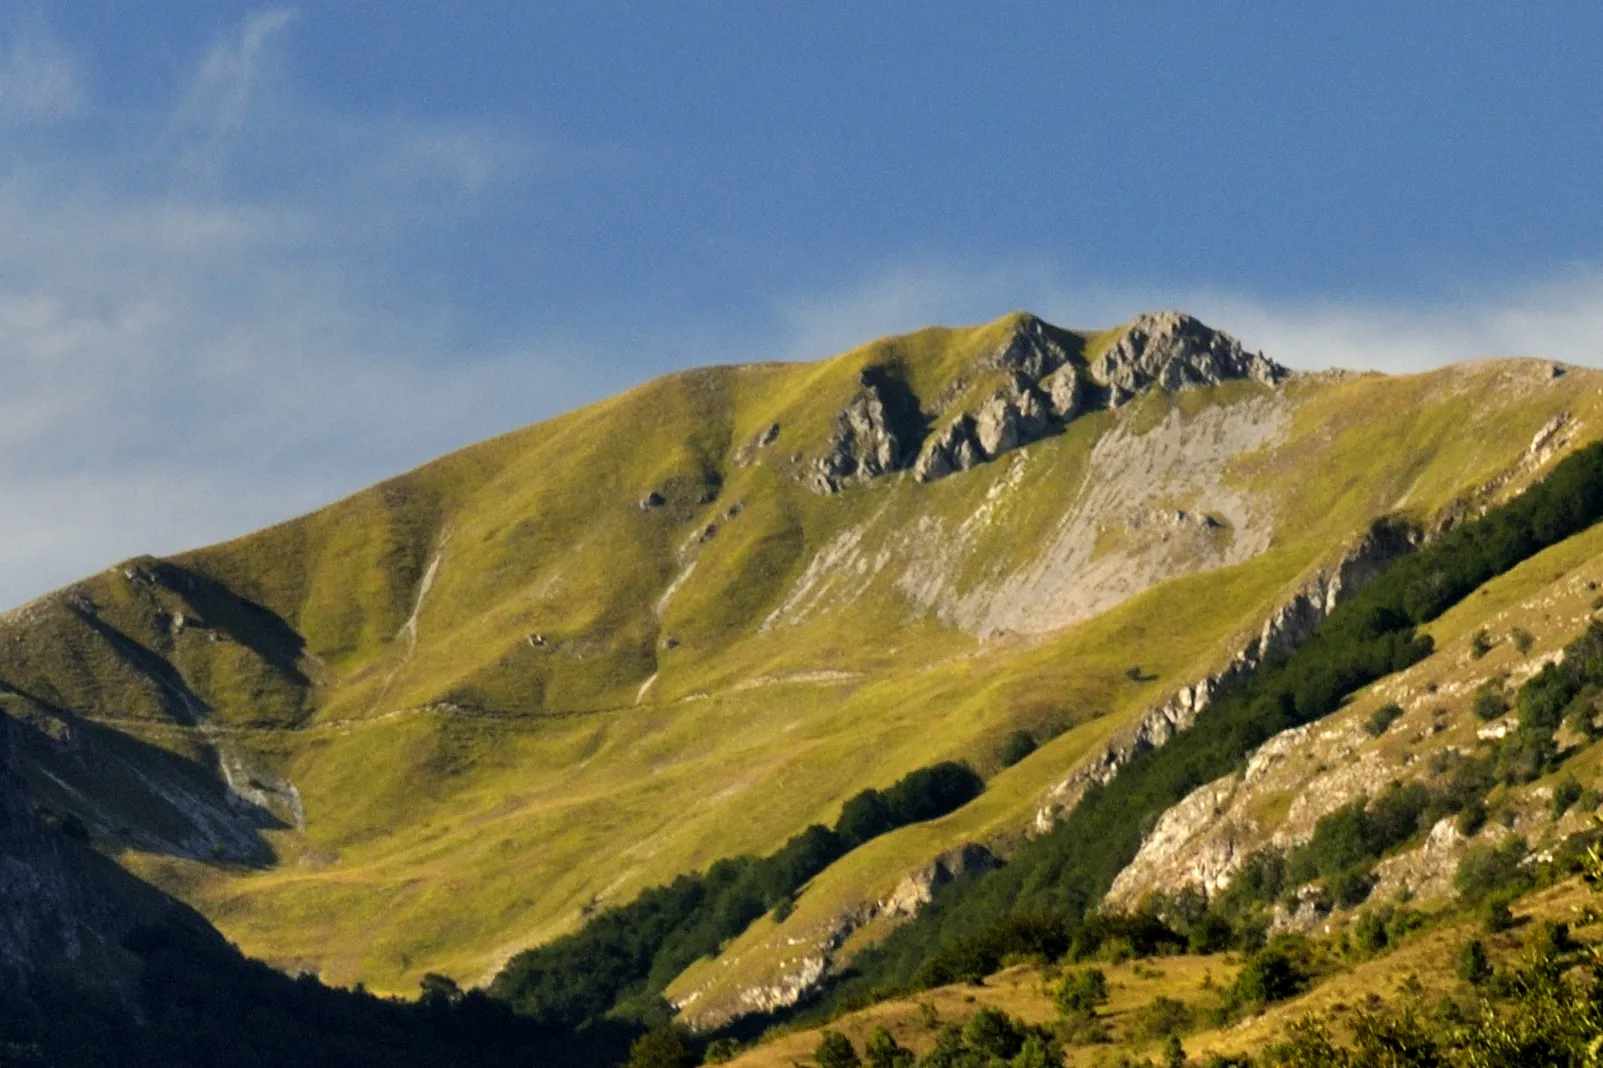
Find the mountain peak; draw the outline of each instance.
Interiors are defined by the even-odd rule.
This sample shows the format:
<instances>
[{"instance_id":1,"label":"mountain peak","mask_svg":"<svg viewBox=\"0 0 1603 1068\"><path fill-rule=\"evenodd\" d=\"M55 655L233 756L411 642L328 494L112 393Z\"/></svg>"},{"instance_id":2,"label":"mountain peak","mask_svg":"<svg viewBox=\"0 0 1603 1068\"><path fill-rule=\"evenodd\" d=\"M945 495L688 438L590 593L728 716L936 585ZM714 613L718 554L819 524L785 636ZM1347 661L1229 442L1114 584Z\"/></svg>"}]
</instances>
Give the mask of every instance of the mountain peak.
<instances>
[{"instance_id":1,"label":"mountain peak","mask_svg":"<svg viewBox=\"0 0 1603 1068\"><path fill-rule=\"evenodd\" d=\"M1226 380L1251 379L1272 386L1287 378L1289 370L1264 356L1245 349L1239 340L1182 312L1167 310L1139 315L1126 326L1119 338L1091 363L1090 376L1108 391L1108 407L1116 406L1144 387L1155 384L1168 391L1218 384Z\"/></svg>"}]
</instances>

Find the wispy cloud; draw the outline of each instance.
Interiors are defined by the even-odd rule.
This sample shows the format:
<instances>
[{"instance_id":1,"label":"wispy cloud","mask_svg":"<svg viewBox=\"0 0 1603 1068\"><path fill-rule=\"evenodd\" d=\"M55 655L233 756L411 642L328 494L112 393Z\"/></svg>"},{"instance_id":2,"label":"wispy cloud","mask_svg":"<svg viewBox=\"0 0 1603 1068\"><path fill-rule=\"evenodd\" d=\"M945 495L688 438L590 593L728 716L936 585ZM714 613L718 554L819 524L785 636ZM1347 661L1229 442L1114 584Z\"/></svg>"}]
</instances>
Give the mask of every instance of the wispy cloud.
<instances>
[{"instance_id":1,"label":"wispy cloud","mask_svg":"<svg viewBox=\"0 0 1603 1068\"><path fill-rule=\"evenodd\" d=\"M0 123L14 124L57 121L77 114L86 102L87 92L79 66L38 18L25 18L11 30L0 57Z\"/></svg>"},{"instance_id":2,"label":"wispy cloud","mask_svg":"<svg viewBox=\"0 0 1603 1068\"><path fill-rule=\"evenodd\" d=\"M589 382L590 354L560 338L515 338L488 349L465 344L451 328L452 308L408 292L382 269L388 242L448 201L478 196L515 166L517 152L478 128L400 119L342 138L337 115L284 111L282 100L258 97L271 48L284 46L291 13L275 11L253 17L208 52L166 113L146 116L151 140L126 134L100 158L34 150L0 179L0 438L0 607L141 551L166 552L232 535L312 507L457 445L551 414L598 392ZM237 149L273 154L300 167L305 177L264 197L239 192L227 179L228 155ZM166 183L158 172L186 169L207 181ZM154 182L146 143L159 146Z\"/></svg>"},{"instance_id":3,"label":"wispy cloud","mask_svg":"<svg viewBox=\"0 0 1603 1068\"><path fill-rule=\"evenodd\" d=\"M985 321L1012 310L1026 309L1073 328L1104 328L1149 310L1176 308L1190 312L1293 367L1312 370L1333 367L1411 373L1470 358L1532 356L1585 365L1603 365L1603 271L1578 268L1559 277L1480 290L1431 303L1393 304L1378 300L1292 301L1203 289L1135 289L1069 281L1048 263L1035 261L970 270L944 263L894 267L837 289L775 302L774 317L783 338L777 348L786 358L816 358L878 336L930 324Z\"/></svg>"},{"instance_id":4,"label":"wispy cloud","mask_svg":"<svg viewBox=\"0 0 1603 1068\"><path fill-rule=\"evenodd\" d=\"M181 146L180 170L190 177L215 178L244 130L263 79L270 71L271 46L295 18L295 11L280 8L249 15L237 34L216 42L206 54L172 119L170 134Z\"/></svg>"}]
</instances>

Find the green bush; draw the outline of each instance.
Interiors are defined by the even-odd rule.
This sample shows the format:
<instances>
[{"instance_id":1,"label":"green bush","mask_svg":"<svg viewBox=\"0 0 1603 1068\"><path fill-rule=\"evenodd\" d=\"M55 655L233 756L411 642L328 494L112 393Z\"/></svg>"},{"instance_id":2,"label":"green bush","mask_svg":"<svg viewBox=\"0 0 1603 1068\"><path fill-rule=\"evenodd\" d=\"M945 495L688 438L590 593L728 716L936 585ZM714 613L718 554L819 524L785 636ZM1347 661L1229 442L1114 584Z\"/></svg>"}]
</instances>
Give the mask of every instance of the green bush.
<instances>
[{"instance_id":1,"label":"green bush","mask_svg":"<svg viewBox=\"0 0 1603 1068\"><path fill-rule=\"evenodd\" d=\"M677 1027L669 1026L650 1031L642 1035L632 1043L626 1068L694 1068L700 1061L683 1030Z\"/></svg>"},{"instance_id":2,"label":"green bush","mask_svg":"<svg viewBox=\"0 0 1603 1068\"><path fill-rule=\"evenodd\" d=\"M1505 890L1523 888L1528 878L1520 864L1526 853L1526 844L1522 839L1511 835L1498 844L1471 848L1462 857L1455 874L1455 888L1465 902L1472 905L1478 904L1493 894Z\"/></svg>"},{"instance_id":3,"label":"green bush","mask_svg":"<svg viewBox=\"0 0 1603 1068\"><path fill-rule=\"evenodd\" d=\"M1256 952L1248 957L1233 986L1233 1002L1242 1006L1259 1007L1293 997L1303 989L1306 977L1298 963L1281 948L1270 946Z\"/></svg>"},{"instance_id":4,"label":"green bush","mask_svg":"<svg viewBox=\"0 0 1603 1068\"><path fill-rule=\"evenodd\" d=\"M1508 898L1501 896L1495 896L1484 901L1479 910L1482 926L1487 932L1495 934L1511 929L1516 923L1509 906Z\"/></svg>"},{"instance_id":5,"label":"green bush","mask_svg":"<svg viewBox=\"0 0 1603 1068\"><path fill-rule=\"evenodd\" d=\"M869 1068L911 1068L916 1058L912 1052L901 1046L883 1025L877 1025L865 1045L865 1058Z\"/></svg>"},{"instance_id":6,"label":"green bush","mask_svg":"<svg viewBox=\"0 0 1603 1068\"><path fill-rule=\"evenodd\" d=\"M855 1048L847 1037L834 1030L824 1030L812 1054L817 1068L861 1068L862 1062Z\"/></svg>"},{"instance_id":7,"label":"green bush","mask_svg":"<svg viewBox=\"0 0 1603 1068\"><path fill-rule=\"evenodd\" d=\"M963 1030L963 1039L967 1048L987 1059L994 1058L1009 1062L1021 1049L1029 1031L1024 1024L999 1010L987 1007L979 1010L969 1019Z\"/></svg>"},{"instance_id":8,"label":"green bush","mask_svg":"<svg viewBox=\"0 0 1603 1068\"><path fill-rule=\"evenodd\" d=\"M1533 646L1534 638L1530 632L1520 627L1515 627L1511 632L1511 638L1518 652L1523 655L1528 653Z\"/></svg>"},{"instance_id":9,"label":"green bush","mask_svg":"<svg viewBox=\"0 0 1603 1068\"><path fill-rule=\"evenodd\" d=\"M1473 712L1481 719L1487 721L1494 720L1506 714L1509 708L1507 700L1502 691L1502 684L1494 679L1488 679L1477 689L1473 702Z\"/></svg>"},{"instance_id":10,"label":"green bush","mask_svg":"<svg viewBox=\"0 0 1603 1068\"><path fill-rule=\"evenodd\" d=\"M728 1037L722 1037L711 1040L705 1051L703 1063L709 1065L718 1065L727 1063L741 1052L741 1044L738 1040Z\"/></svg>"},{"instance_id":11,"label":"green bush","mask_svg":"<svg viewBox=\"0 0 1603 1068\"><path fill-rule=\"evenodd\" d=\"M1100 968L1093 967L1068 973L1063 979L1055 995L1055 1003L1060 1013L1067 1016L1093 1013L1097 1007L1107 1001L1109 994L1105 974Z\"/></svg>"},{"instance_id":12,"label":"green bush","mask_svg":"<svg viewBox=\"0 0 1603 1068\"><path fill-rule=\"evenodd\" d=\"M1194 1023L1194 1013L1184 1002L1162 995L1157 995L1137 1013L1136 1023L1138 1032L1142 1037L1153 1040L1168 1038L1189 1031Z\"/></svg>"},{"instance_id":13,"label":"green bush","mask_svg":"<svg viewBox=\"0 0 1603 1068\"><path fill-rule=\"evenodd\" d=\"M1404 712L1400 705L1393 702L1389 702L1375 709L1366 721L1365 727L1368 734L1372 737L1378 737L1386 732L1393 723L1403 716Z\"/></svg>"},{"instance_id":14,"label":"green bush","mask_svg":"<svg viewBox=\"0 0 1603 1068\"><path fill-rule=\"evenodd\" d=\"M1340 1048L1327 1028L1310 1016L1291 1026L1289 1040L1265 1052L1261 1065L1291 1068L1445 1068L1451 1066L1596 1065L1603 1034L1603 957L1575 944L1564 924L1538 924L1531 934L1529 955L1512 970L1492 972L1480 942L1467 943L1459 952L1459 976L1479 985L1484 999L1481 1012L1469 1016L1445 998L1431 1020L1422 1022L1410 1009L1392 1013L1358 1010L1350 1020L1351 1046ZM1595 893L1603 889L1603 854L1594 842L1581 861L1582 872ZM1499 998L1506 1002L1494 1008L1490 1003Z\"/></svg>"},{"instance_id":15,"label":"green bush","mask_svg":"<svg viewBox=\"0 0 1603 1068\"><path fill-rule=\"evenodd\" d=\"M1473 635L1471 643L1471 657L1477 660L1485 656L1494 646L1487 630L1482 628Z\"/></svg>"},{"instance_id":16,"label":"green bush","mask_svg":"<svg viewBox=\"0 0 1603 1068\"><path fill-rule=\"evenodd\" d=\"M1560 818L1581 798L1583 790L1579 783L1573 778L1567 776L1554 786L1551 802L1551 808L1555 819Z\"/></svg>"}]
</instances>

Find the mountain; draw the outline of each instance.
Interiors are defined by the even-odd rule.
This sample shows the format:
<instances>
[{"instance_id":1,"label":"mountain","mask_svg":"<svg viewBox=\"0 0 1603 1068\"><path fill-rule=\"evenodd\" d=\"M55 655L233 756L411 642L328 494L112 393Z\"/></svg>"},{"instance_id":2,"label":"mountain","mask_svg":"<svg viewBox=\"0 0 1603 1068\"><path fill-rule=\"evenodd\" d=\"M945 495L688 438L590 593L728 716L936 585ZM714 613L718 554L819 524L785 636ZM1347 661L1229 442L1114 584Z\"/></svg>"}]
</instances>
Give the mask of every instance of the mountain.
<instances>
[{"instance_id":1,"label":"mountain","mask_svg":"<svg viewBox=\"0 0 1603 1068\"><path fill-rule=\"evenodd\" d=\"M522 949L545 944L649 889L731 857L772 855L811 824L835 825L847 800L947 760L966 761L986 778L984 793L947 815L879 833L813 874L788 907L758 920L663 987L684 1021L705 1027L794 1003L941 892L1056 827L1091 785L1112 780L1134 756L1185 735L1203 707L1295 649L1385 565L1511 499L1600 435L1598 375L1537 359L1476 362L1415 376L1292 372L1190 317L1166 311L1102 332L1070 332L1021 313L979 327L923 329L812 364L758 364L690 371L448 456L313 513L218 547L126 562L0 617L0 701L15 734L15 767L33 807L76 826L127 871L194 907L250 956L339 983L410 995L426 972L483 985ZM1375 740L1352 732L1380 697L1355 700L1339 744L1314 727L1265 749L1235 780L1199 784L1230 818L1216 826L1204 799L1165 815L1116 896L1212 880L1264 842L1296 847L1322 816L1403 773L1401 743L1435 714L1395 695L1405 717ZM1472 599L1431 624L1441 655L1484 626L1499 642L1475 672L1513 657L1493 600ZM1520 608L1537 656L1574 638L1536 613ZM1351 782L1285 774L1285 766L1374 764ZM1543 562L1493 580L1536 597ZM1449 685L1449 670L1421 665L1395 686ZM1550 550L1579 566L1596 555L1586 535ZM1021 731L1036 748L1016 761L1002 753ZM1462 716L1439 738L1467 744Z\"/></svg>"}]
</instances>

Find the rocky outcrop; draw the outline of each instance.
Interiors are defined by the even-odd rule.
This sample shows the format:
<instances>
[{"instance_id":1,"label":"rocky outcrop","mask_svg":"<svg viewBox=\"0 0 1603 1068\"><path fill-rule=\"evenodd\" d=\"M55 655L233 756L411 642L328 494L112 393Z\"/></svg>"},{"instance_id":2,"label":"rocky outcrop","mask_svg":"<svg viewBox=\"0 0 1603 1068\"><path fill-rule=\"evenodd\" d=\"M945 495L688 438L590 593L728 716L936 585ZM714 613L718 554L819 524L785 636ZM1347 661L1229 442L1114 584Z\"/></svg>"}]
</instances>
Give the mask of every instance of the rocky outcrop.
<instances>
[{"instance_id":1,"label":"rocky outcrop","mask_svg":"<svg viewBox=\"0 0 1603 1068\"><path fill-rule=\"evenodd\" d=\"M796 1005L818 990L831 972L835 952L858 930L877 919L899 920L912 917L931 901L936 890L964 874L976 874L996 868L1000 862L988 849L975 843L965 843L940 855L903 879L886 899L857 906L836 916L811 937L787 937L786 946L810 945L808 949L786 961L770 981L738 990L729 1004L701 1004L703 991L697 990L675 1000L673 1006L687 1024L698 1031L714 1030L748 1014L776 1012Z\"/></svg>"},{"instance_id":2,"label":"rocky outcrop","mask_svg":"<svg viewBox=\"0 0 1603 1068\"><path fill-rule=\"evenodd\" d=\"M1139 316L1108 350L1087 367L1079 358L1079 340L1032 316L1021 317L1008 341L981 362L984 369L1008 371L1009 383L989 396L974 410L956 413L927 443L914 464L915 477L926 483L972 467L1052 434L1090 406L1118 407L1149 386L1172 391L1246 378L1274 385L1286 378L1286 369L1261 355L1247 352L1237 340L1176 311Z\"/></svg>"},{"instance_id":3,"label":"rocky outcrop","mask_svg":"<svg viewBox=\"0 0 1603 1068\"><path fill-rule=\"evenodd\" d=\"M1116 736L1101 752L1049 789L1033 823L1037 833L1045 833L1075 804L1092 783L1106 784L1136 755L1165 744L1178 733L1191 727L1199 714L1215 696L1250 678L1269 658L1293 650L1307 639L1337 604L1351 596L1390 561L1412 550L1419 538L1415 531L1399 523L1380 521L1333 567L1321 571L1265 621L1261 631L1220 671L1188 685L1142 716L1136 723Z\"/></svg>"},{"instance_id":4,"label":"rocky outcrop","mask_svg":"<svg viewBox=\"0 0 1603 1068\"><path fill-rule=\"evenodd\" d=\"M1213 385L1232 380L1250 379L1272 386L1287 377L1287 370L1261 354L1246 351L1238 340L1178 311L1165 311L1138 316L1117 341L1089 365L1090 377L1106 391L1106 403L1110 408L1121 404L1150 384L1169 391Z\"/></svg>"},{"instance_id":5,"label":"rocky outcrop","mask_svg":"<svg viewBox=\"0 0 1603 1068\"><path fill-rule=\"evenodd\" d=\"M881 368L868 368L859 376L859 389L836 418L836 427L825 453L806 467L805 483L820 494L836 493L851 481L865 482L908 466L916 455L923 434L923 422L916 400L904 383Z\"/></svg>"},{"instance_id":6,"label":"rocky outcrop","mask_svg":"<svg viewBox=\"0 0 1603 1068\"><path fill-rule=\"evenodd\" d=\"M964 874L977 874L994 869L1000 863L991 851L976 843L965 843L931 861L902 880L889 898L879 903L878 915L892 918L913 916L932 900L936 890Z\"/></svg>"}]
</instances>

